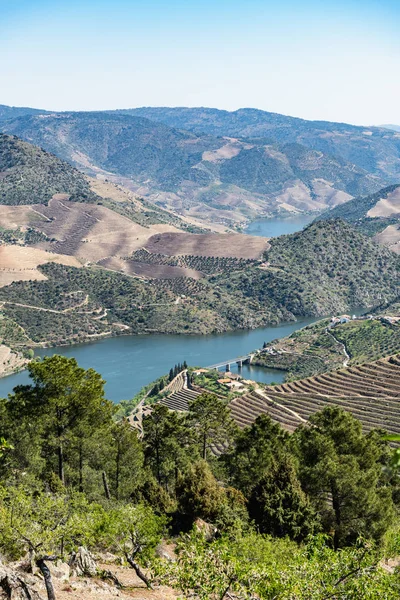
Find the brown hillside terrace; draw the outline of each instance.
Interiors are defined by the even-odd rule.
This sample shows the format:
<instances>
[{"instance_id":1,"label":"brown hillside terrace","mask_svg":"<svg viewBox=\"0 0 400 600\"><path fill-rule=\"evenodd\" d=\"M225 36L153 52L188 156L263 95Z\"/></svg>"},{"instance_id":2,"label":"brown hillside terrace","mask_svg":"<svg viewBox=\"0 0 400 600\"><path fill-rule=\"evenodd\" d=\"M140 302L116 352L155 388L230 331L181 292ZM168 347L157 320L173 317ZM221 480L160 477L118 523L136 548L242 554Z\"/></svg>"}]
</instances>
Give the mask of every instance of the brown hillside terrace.
<instances>
[{"instance_id":1,"label":"brown hillside terrace","mask_svg":"<svg viewBox=\"0 0 400 600\"><path fill-rule=\"evenodd\" d=\"M249 426L260 414L267 414L289 432L293 432L299 425L307 423L311 415L329 405L336 405L351 413L361 421L364 431L380 428L400 435L400 355L394 355L368 364L342 369L321 375L274 386L259 386L254 382L257 387L233 399L230 403L232 415L239 427ZM187 411L189 402L197 397L204 390L195 384L189 389L182 378L169 396L160 401L172 410ZM218 454L218 448L213 449Z\"/></svg>"}]
</instances>

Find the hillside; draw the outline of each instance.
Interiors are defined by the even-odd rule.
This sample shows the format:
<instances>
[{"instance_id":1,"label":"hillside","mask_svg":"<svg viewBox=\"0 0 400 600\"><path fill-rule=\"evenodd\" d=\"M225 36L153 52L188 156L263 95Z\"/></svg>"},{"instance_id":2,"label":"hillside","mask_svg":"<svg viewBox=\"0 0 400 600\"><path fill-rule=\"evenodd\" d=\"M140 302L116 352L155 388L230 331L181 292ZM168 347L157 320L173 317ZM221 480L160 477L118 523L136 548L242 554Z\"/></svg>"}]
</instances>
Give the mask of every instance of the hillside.
<instances>
[{"instance_id":1,"label":"hillside","mask_svg":"<svg viewBox=\"0 0 400 600\"><path fill-rule=\"evenodd\" d=\"M379 246L343 221L337 220L313 222L301 232L283 236L270 240L270 248L265 254L265 264L260 268L233 275L224 282L240 290L249 298L255 298L262 303L265 298L273 299L277 304L284 305L292 314L322 316L347 311L353 306L371 306L384 303L383 297L394 299L399 282L399 259L388 250ZM225 275L220 275L218 281L222 280Z\"/></svg>"},{"instance_id":2,"label":"hillside","mask_svg":"<svg viewBox=\"0 0 400 600\"><path fill-rule=\"evenodd\" d=\"M400 253L400 184L394 184L368 196L355 198L343 205L334 208L321 215L317 220L340 218L350 223L360 231L368 235L373 236L374 240L380 244L387 246L396 253Z\"/></svg>"},{"instance_id":3,"label":"hillside","mask_svg":"<svg viewBox=\"0 0 400 600\"><path fill-rule=\"evenodd\" d=\"M27 143L13 136L0 134L0 205L17 205L42 203L46 204L55 194L67 194L73 201L96 201L97 197L90 189L89 185L84 175L72 166L40 148Z\"/></svg>"},{"instance_id":4,"label":"hillside","mask_svg":"<svg viewBox=\"0 0 400 600\"><path fill-rule=\"evenodd\" d=\"M67 113L26 116L2 123L1 129L43 147L90 174L104 177L115 182L121 182L139 195L185 216L232 226L249 219L282 211L320 211L344 202L355 196L372 192L383 186L388 179L385 175L373 174L341 157L319 149L308 148L294 140L275 140L265 136L242 139L211 136L207 133L199 134L178 129L144 118L117 113Z\"/></svg>"},{"instance_id":5,"label":"hillside","mask_svg":"<svg viewBox=\"0 0 400 600\"><path fill-rule=\"evenodd\" d=\"M16 107L4 105L0 104L0 122L28 115L42 114L48 111L26 107Z\"/></svg>"},{"instance_id":6,"label":"hillside","mask_svg":"<svg viewBox=\"0 0 400 600\"><path fill-rule=\"evenodd\" d=\"M340 407L360 420L365 433L375 429L382 429L392 433L400 434L400 418L398 414L398 399L400 392L400 356L396 354L380 360L309 377L281 384L263 385L243 381L241 390L228 393L224 384L216 379L222 375L209 371L198 376L194 375L189 389L183 388L183 383L177 386L161 399L162 403L172 410L187 411L190 403L204 391L210 391L210 384L213 393L217 393L221 397L227 396L232 415L240 429L250 425L262 414L268 415L271 419L289 432L304 424L318 411L330 406ZM225 451L222 445L217 451Z\"/></svg>"},{"instance_id":7,"label":"hillside","mask_svg":"<svg viewBox=\"0 0 400 600\"><path fill-rule=\"evenodd\" d=\"M21 326L34 343L56 344L88 339L92 336L126 333L214 333L242 328L249 329L301 316L317 316L349 310L355 304L369 307L396 299L399 280L399 259L389 251L378 246L343 222L326 221L312 224L303 232L271 240L269 246L263 238L254 238L258 245L250 246L251 239L235 234L226 235L226 248L217 234L206 236L182 233L158 235L141 242L129 236L115 239L116 247L110 246L111 240L99 245L93 240L70 247L62 242L52 242L47 246L64 254L71 253L90 261L81 269L51 263L37 268L42 277L36 282L18 281L0 289L3 314ZM95 224L102 240L101 230L107 222ZM101 258L109 253L111 247L115 258ZM123 249L131 255L120 256ZM238 256L231 256L235 246ZM134 250L137 243L146 245ZM204 256L207 246L211 252ZM212 248L213 240L219 247Z\"/></svg>"},{"instance_id":8,"label":"hillside","mask_svg":"<svg viewBox=\"0 0 400 600\"><path fill-rule=\"evenodd\" d=\"M311 121L250 108L244 108L232 112L210 108L166 108L162 107L132 109L118 112L144 117L175 127L189 130L201 134L224 136L257 138L262 137L278 143L297 143L355 164L359 167L389 182L400 180L400 136L398 132L380 127L360 127L347 124L322 121Z\"/></svg>"},{"instance_id":9,"label":"hillside","mask_svg":"<svg viewBox=\"0 0 400 600\"><path fill-rule=\"evenodd\" d=\"M399 308L394 306L377 310L376 318L358 318L342 323L338 320L325 319L307 326L295 332L288 337L273 341L257 353L251 364L273 368L277 368L286 371L285 382L311 376L347 366L356 365L375 360L400 352L400 325L398 321L386 318L393 314L397 320L400 315Z\"/></svg>"},{"instance_id":10,"label":"hillside","mask_svg":"<svg viewBox=\"0 0 400 600\"><path fill-rule=\"evenodd\" d=\"M400 421L397 408L400 390L399 385L400 363L399 354L394 356L371 363L305 379L279 385L265 387L261 394L255 394L251 403L246 401L246 396L233 401L231 406L233 416L242 427L252 422L260 414L268 414L286 428L292 430L304 420L308 420L311 415L329 404L340 407L350 412L362 422L365 431L382 428L392 433L400 433Z\"/></svg>"}]
</instances>

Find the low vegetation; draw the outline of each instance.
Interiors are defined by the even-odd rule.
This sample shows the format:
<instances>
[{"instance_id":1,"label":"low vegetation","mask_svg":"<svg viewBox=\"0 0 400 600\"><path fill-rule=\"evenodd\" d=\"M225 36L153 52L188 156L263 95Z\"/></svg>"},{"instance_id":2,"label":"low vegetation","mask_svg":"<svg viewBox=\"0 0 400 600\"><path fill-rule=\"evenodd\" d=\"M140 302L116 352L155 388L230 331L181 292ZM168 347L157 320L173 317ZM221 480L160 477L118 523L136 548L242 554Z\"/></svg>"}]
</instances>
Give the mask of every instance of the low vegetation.
<instances>
[{"instance_id":1,"label":"low vegetation","mask_svg":"<svg viewBox=\"0 0 400 600\"><path fill-rule=\"evenodd\" d=\"M286 371L285 381L299 379L323 373L340 368L344 365L355 365L376 360L400 352L400 325L397 321L391 322L385 318L387 310L379 317L380 310L375 318L364 318L336 324L333 328L330 319L322 320L307 326L282 339L273 341L265 346L253 359L253 364ZM388 310L389 314L394 312L398 315L398 310Z\"/></svg>"},{"instance_id":2,"label":"low vegetation","mask_svg":"<svg viewBox=\"0 0 400 600\"><path fill-rule=\"evenodd\" d=\"M171 279L154 279L145 281L96 267L75 268L57 264L47 264L38 268L47 281L20 281L0 289L0 301L7 302L2 309L5 315L17 321L34 340L54 343L81 340L88 335L108 332L211 333L241 328L252 328L281 321L293 320L297 316L316 316L348 310L355 302L366 307L397 299L399 272L399 258L389 251L376 245L341 221L312 223L302 232L273 240L262 265L256 261L187 256L164 258L214 272L197 281L187 277ZM60 315L53 312L60 310L59 299L79 291L88 296L87 306ZM141 250L135 254L145 260L159 260L159 256ZM26 307L14 306L23 296ZM36 311L31 307L42 307L48 311Z\"/></svg>"},{"instance_id":3,"label":"low vegetation","mask_svg":"<svg viewBox=\"0 0 400 600\"><path fill-rule=\"evenodd\" d=\"M67 194L72 200L81 201L96 201L97 197L90 189L84 175L67 163L37 147L27 143L13 136L0 134L0 170L2 174L0 180L0 204L13 205L21 205L42 203L46 204L54 194Z\"/></svg>"},{"instance_id":4,"label":"low vegetation","mask_svg":"<svg viewBox=\"0 0 400 600\"><path fill-rule=\"evenodd\" d=\"M398 553L400 535L396 526L398 506L398 479L393 469L392 452L379 431L363 433L360 421L337 406L329 406L309 418L313 427L299 425L291 436L264 413L248 426L238 430L226 400L205 392L189 403L187 413L172 412L158 403L143 420L143 438L124 420L114 420L115 407L104 398L104 383L96 371L80 369L75 360L55 355L29 364L31 384L17 387L8 399L0 400L0 547L4 561L19 560L28 553L30 566L35 564L43 575L49 600L57 598L59 588L48 564L57 559L71 560L71 565L85 555L86 576L103 577L120 585L120 595L125 591L117 576L115 563L103 570L93 561L93 554L107 551L135 573L144 587L175 591L183 598L202 600L258 597L262 600L303 600L338 596L365 600L380 597L394 597L399 583L396 571L383 568L382 560ZM12 563L2 569L2 582L21 581L29 592L32 580ZM162 539L168 540L174 554L172 560L154 549ZM213 451L215 446L225 448L217 459Z\"/></svg>"}]
</instances>

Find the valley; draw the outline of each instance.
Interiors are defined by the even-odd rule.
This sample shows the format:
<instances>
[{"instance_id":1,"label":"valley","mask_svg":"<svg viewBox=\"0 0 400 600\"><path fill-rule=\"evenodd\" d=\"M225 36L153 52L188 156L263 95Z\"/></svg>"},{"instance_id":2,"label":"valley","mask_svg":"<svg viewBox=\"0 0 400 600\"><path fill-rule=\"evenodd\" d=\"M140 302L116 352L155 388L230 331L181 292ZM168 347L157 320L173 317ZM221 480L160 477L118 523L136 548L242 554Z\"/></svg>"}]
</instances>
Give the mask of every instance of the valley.
<instances>
[{"instance_id":1,"label":"valley","mask_svg":"<svg viewBox=\"0 0 400 600\"><path fill-rule=\"evenodd\" d=\"M283 129L268 113L260 114L259 126L235 128L220 112L215 118L221 125L215 129L200 121L177 118L177 125L171 125L167 116L164 122L158 111L149 110L149 118L131 110L97 113L34 113L1 120L0 128L3 132L16 135L29 142L40 146L97 179L123 185L136 195L182 216L193 224L231 228L239 228L258 217L312 212L317 213L345 202L354 197L374 192L395 179L400 170L400 137L394 131L375 129L370 140L360 128L345 127L338 124L316 124L301 122L299 137L291 137L286 133L296 130L297 121L282 115ZM348 144L351 148L367 142L373 157L369 162L357 161L358 155L345 151ZM379 168L376 156L385 153L392 165L390 172ZM239 120L232 113L232 122L241 122L242 113L238 111Z\"/></svg>"},{"instance_id":2,"label":"valley","mask_svg":"<svg viewBox=\"0 0 400 600\"><path fill-rule=\"evenodd\" d=\"M243 2L179 2L0 0L1 89L0 106L0 600L393 600L400 597L400 228L399 2Z\"/></svg>"}]
</instances>

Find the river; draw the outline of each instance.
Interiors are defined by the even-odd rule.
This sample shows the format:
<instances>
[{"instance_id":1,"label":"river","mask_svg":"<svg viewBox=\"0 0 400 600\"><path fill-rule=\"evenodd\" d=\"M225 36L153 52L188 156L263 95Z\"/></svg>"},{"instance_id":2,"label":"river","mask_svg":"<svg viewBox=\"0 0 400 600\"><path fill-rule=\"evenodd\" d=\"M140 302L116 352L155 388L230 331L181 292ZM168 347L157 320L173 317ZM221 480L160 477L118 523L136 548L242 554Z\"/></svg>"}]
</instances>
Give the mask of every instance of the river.
<instances>
[{"instance_id":1,"label":"river","mask_svg":"<svg viewBox=\"0 0 400 600\"><path fill-rule=\"evenodd\" d=\"M59 354L70 357L75 357L80 365L85 368L92 367L102 375L106 381L106 396L115 402L131 398L145 385L162 375L167 373L174 364L186 362L192 366L207 366L242 355L262 346L263 342L286 336L316 319L310 318L280 325L252 330L241 330L222 334L198 336L166 335L151 335L121 336L114 338L108 338L94 343L58 348L41 349L36 352L37 356ZM243 365L242 372L244 377L267 383L283 381L283 372ZM28 375L26 371L0 379L0 397L5 397L16 385L30 382Z\"/></svg>"},{"instance_id":2,"label":"river","mask_svg":"<svg viewBox=\"0 0 400 600\"><path fill-rule=\"evenodd\" d=\"M192 366L206 366L246 354L253 350L261 347L263 343L286 336L309 323L314 322L315 317L253 330L243 330L215 335L198 336L158 335L121 336L114 338L108 338L97 342L66 347L42 349L35 351L36 356L59 354L70 357L75 357L80 365L85 368L93 368L101 374L107 383L105 389L107 398L115 402L132 398L142 387L170 370L176 363L185 361ZM247 230L249 234L271 237L299 230L313 219L308 214L284 219L261 219L251 224ZM242 371L244 377L266 383L281 382L284 376L283 372L244 364ZM27 370L0 379L0 397L6 397L16 385L30 383Z\"/></svg>"},{"instance_id":3,"label":"river","mask_svg":"<svg viewBox=\"0 0 400 600\"><path fill-rule=\"evenodd\" d=\"M257 219L259 220L254 221L245 229L245 233L255 236L270 237L276 237L281 235L294 233L302 229L317 217L314 215L300 214L287 217Z\"/></svg>"}]
</instances>

